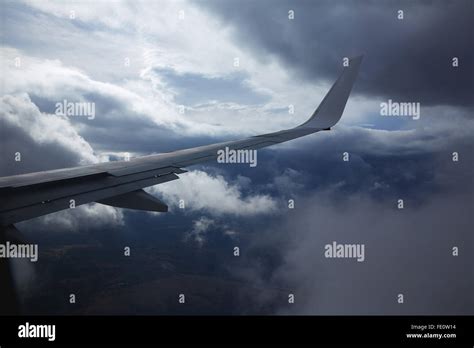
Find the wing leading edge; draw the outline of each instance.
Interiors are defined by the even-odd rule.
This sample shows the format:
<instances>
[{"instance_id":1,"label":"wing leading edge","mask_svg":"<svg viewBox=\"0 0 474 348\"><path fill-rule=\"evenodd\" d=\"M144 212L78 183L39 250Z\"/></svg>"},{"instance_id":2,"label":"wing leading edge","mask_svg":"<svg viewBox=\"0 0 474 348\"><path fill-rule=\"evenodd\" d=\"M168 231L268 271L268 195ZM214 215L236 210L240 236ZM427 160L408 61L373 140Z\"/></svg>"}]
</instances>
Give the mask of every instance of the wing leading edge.
<instances>
[{"instance_id":1,"label":"wing leading edge","mask_svg":"<svg viewBox=\"0 0 474 348\"><path fill-rule=\"evenodd\" d=\"M134 209L158 211L167 211L167 205L144 192L142 188L178 179L178 174L186 172L181 168L217 158L217 151L226 147L232 150L257 149L284 142L323 130L328 130L340 120L359 69L362 60L362 56L349 59L349 66L345 68L311 117L304 123L294 128L256 136L241 140L225 142L160 154L139 157L129 161L118 161L85 166L18 175L0 178L0 226L4 226L87 203L93 202Z\"/></svg>"}]
</instances>

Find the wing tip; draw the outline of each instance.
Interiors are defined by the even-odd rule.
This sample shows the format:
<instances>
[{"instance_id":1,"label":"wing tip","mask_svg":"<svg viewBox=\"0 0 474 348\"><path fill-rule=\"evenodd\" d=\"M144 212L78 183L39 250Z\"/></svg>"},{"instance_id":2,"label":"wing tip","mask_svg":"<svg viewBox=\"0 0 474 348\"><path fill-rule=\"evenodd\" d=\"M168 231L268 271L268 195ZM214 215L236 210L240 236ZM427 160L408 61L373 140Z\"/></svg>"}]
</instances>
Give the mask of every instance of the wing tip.
<instances>
[{"instance_id":1,"label":"wing tip","mask_svg":"<svg viewBox=\"0 0 474 348\"><path fill-rule=\"evenodd\" d=\"M341 74L329 90L318 107L309 119L298 127L307 127L325 129L332 127L339 121L343 113L347 102L358 74L359 68L365 55L362 54L349 58L349 64L345 66Z\"/></svg>"},{"instance_id":2,"label":"wing tip","mask_svg":"<svg viewBox=\"0 0 474 348\"><path fill-rule=\"evenodd\" d=\"M362 55L359 55L349 58L349 64L348 68L354 68L354 64L355 64L357 68L362 62L364 58L364 54L360 54Z\"/></svg>"}]
</instances>

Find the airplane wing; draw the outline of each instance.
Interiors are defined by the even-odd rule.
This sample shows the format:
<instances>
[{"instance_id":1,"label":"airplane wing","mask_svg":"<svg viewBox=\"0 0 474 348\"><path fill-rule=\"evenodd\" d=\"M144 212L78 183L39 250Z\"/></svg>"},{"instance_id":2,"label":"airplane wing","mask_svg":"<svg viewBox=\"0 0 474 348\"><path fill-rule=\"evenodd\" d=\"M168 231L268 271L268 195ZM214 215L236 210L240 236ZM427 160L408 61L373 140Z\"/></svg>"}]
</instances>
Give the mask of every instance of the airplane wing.
<instances>
[{"instance_id":1,"label":"airplane wing","mask_svg":"<svg viewBox=\"0 0 474 348\"><path fill-rule=\"evenodd\" d=\"M168 209L166 204L142 190L146 187L178 179L178 175L187 172L183 168L194 164L217 159L217 151L226 147L232 150L249 149L257 149L284 142L323 130L328 130L338 122L342 115L362 60L362 55L351 59L312 116L304 123L294 128L256 136L241 140L220 143L136 158L129 161L119 161L18 175L0 178L0 226L7 226L22 221L87 203L94 202L125 208L164 212Z\"/></svg>"}]
</instances>

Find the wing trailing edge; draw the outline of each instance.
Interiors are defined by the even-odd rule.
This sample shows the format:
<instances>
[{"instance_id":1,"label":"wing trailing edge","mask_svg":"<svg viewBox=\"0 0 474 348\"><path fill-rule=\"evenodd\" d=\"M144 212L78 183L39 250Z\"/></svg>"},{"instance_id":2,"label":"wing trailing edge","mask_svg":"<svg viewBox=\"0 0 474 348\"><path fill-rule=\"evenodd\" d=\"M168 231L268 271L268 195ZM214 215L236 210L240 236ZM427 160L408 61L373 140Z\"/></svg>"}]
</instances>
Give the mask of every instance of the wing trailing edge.
<instances>
[{"instance_id":1,"label":"wing trailing edge","mask_svg":"<svg viewBox=\"0 0 474 348\"><path fill-rule=\"evenodd\" d=\"M161 212L168 212L168 206L157 198L149 194L142 189L138 190L115 196L96 201L98 203L121 208L150 211Z\"/></svg>"}]
</instances>

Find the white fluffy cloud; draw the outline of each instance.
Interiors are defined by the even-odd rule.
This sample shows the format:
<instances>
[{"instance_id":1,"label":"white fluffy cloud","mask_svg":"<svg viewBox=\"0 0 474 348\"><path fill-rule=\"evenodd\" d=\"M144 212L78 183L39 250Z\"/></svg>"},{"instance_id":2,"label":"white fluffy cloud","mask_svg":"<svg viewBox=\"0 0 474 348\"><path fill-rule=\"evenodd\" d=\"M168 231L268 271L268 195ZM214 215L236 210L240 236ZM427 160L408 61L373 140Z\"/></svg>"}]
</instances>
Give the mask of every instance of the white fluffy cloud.
<instances>
[{"instance_id":1,"label":"white fluffy cloud","mask_svg":"<svg viewBox=\"0 0 474 348\"><path fill-rule=\"evenodd\" d=\"M94 101L92 97L111 100L111 106L87 124L82 123L74 125L82 130L87 127L103 126L106 122L116 124L132 120L138 124L148 121L162 127L190 129L190 123L181 117L173 105L169 105L163 98L156 98L150 90L146 91L140 83L131 84L129 88L111 83L94 80L84 72L72 66L68 66L58 59L51 60L21 55L21 51L12 48L2 47L1 52L7 63L4 79L4 94L12 94L25 93L47 99L53 108L56 102L61 102L65 99L72 102L81 101ZM21 57L21 65L16 68L15 63L15 57ZM196 132L203 128L199 127Z\"/></svg>"},{"instance_id":2,"label":"white fluffy cloud","mask_svg":"<svg viewBox=\"0 0 474 348\"><path fill-rule=\"evenodd\" d=\"M46 227L49 226L54 226L60 230L77 231L82 231L86 229L92 229L110 225L123 225L124 223L122 210L96 203L89 204L83 205L73 209L65 210L52 214L46 215L35 220L35 226L42 225Z\"/></svg>"},{"instance_id":3,"label":"white fluffy cloud","mask_svg":"<svg viewBox=\"0 0 474 348\"><path fill-rule=\"evenodd\" d=\"M201 247L207 242L208 238L208 233L213 229L217 231L223 235L229 238L234 240L238 238L239 234L236 230L230 227L229 224L214 218L210 218L206 216L202 216L192 222L192 228L185 235L184 241L191 241L197 244L197 246Z\"/></svg>"},{"instance_id":4,"label":"white fluffy cloud","mask_svg":"<svg viewBox=\"0 0 474 348\"><path fill-rule=\"evenodd\" d=\"M277 202L270 195L254 194L243 196L241 188L238 184L229 184L221 175L212 176L202 171L195 170L181 175L179 180L164 184L155 186L149 189L153 193L161 194L166 202L176 209L179 205L179 200L184 200L185 206L184 210L199 211L205 211L215 216L226 214L241 216L250 216L274 212L277 208Z\"/></svg>"},{"instance_id":5,"label":"white fluffy cloud","mask_svg":"<svg viewBox=\"0 0 474 348\"><path fill-rule=\"evenodd\" d=\"M191 230L185 235L185 241L190 239L196 242L200 247L204 244L206 240L206 235L208 231L215 223L215 221L204 216L198 219L193 221L193 226Z\"/></svg>"},{"instance_id":6,"label":"white fluffy cloud","mask_svg":"<svg viewBox=\"0 0 474 348\"><path fill-rule=\"evenodd\" d=\"M25 137L27 137L28 142L32 142L39 147L46 145L53 145L69 155L80 159L78 164L96 163L98 160L92 148L79 134L71 124L69 120L65 117L49 114L41 113L36 105L32 102L27 94L23 93L16 95L6 95L0 98L0 117L4 127L15 128L23 131ZM9 133L3 136L9 140L10 147L4 150L15 152L15 143L17 143L19 149L21 144L26 139L8 139Z\"/></svg>"}]
</instances>

